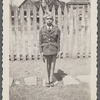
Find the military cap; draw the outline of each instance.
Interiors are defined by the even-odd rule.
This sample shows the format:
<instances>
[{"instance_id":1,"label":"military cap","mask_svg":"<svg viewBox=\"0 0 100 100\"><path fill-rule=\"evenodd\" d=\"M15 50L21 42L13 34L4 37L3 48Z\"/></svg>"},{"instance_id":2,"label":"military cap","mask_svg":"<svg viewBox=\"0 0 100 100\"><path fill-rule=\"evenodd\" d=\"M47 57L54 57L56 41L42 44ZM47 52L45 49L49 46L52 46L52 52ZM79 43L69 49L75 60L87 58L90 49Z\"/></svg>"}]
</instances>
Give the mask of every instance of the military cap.
<instances>
[{"instance_id":1,"label":"military cap","mask_svg":"<svg viewBox=\"0 0 100 100\"><path fill-rule=\"evenodd\" d=\"M47 10L45 12L44 18L51 17L52 17L53 20L53 16L51 12Z\"/></svg>"}]
</instances>

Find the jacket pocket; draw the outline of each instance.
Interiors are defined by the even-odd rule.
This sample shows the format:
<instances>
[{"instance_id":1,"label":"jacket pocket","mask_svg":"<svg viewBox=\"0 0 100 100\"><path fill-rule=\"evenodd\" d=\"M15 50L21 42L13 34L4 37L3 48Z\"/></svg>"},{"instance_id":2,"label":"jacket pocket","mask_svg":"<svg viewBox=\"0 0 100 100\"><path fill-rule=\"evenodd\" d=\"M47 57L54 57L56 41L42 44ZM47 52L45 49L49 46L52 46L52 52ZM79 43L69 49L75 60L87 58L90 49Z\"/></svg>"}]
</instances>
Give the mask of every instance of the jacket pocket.
<instances>
[{"instance_id":1,"label":"jacket pocket","mask_svg":"<svg viewBox=\"0 0 100 100\"><path fill-rule=\"evenodd\" d=\"M51 44L52 46L56 46L58 49L58 46L56 42L53 43L52 41Z\"/></svg>"},{"instance_id":2,"label":"jacket pocket","mask_svg":"<svg viewBox=\"0 0 100 100\"><path fill-rule=\"evenodd\" d=\"M43 46L48 45L48 43L44 43L40 46L45 47Z\"/></svg>"}]
</instances>

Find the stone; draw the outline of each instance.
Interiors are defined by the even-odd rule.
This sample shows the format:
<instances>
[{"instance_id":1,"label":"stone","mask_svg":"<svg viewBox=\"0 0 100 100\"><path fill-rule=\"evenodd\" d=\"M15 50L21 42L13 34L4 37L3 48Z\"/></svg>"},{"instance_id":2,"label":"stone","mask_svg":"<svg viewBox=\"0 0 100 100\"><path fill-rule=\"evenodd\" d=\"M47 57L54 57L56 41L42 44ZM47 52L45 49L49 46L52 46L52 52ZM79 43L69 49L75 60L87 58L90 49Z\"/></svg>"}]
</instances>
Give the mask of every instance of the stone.
<instances>
[{"instance_id":1,"label":"stone","mask_svg":"<svg viewBox=\"0 0 100 100\"><path fill-rule=\"evenodd\" d=\"M90 81L90 76L88 75L80 75L75 78L80 81L85 83L89 83Z\"/></svg>"},{"instance_id":2,"label":"stone","mask_svg":"<svg viewBox=\"0 0 100 100\"><path fill-rule=\"evenodd\" d=\"M74 77L69 76L65 76L63 79L63 83L65 86L68 85L76 85L80 83L73 78Z\"/></svg>"},{"instance_id":3,"label":"stone","mask_svg":"<svg viewBox=\"0 0 100 100\"><path fill-rule=\"evenodd\" d=\"M55 80L54 85L57 85L58 83L58 81L56 81Z\"/></svg>"},{"instance_id":4,"label":"stone","mask_svg":"<svg viewBox=\"0 0 100 100\"><path fill-rule=\"evenodd\" d=\"M54 75L53 79L54 85L57 85L58 83L58 81L56 77Z\"/></svg>"},{"instance_id":5,"label":"stone","mask_svg":"<svg viewBox=\"0 0 100 100\"><path fill-rule=\"evenodd\" d=\"M24 79L26 85L30 86L34 85L35 87L37 84L37 77L29 77Z\"/></svg>"},{"instance_id":6,"label":"stone","mask_svg":"<svg viewBox=\"0 0 100 100\"><path fill-rule=\"evenodd\" d=\"M18 81L15 82L16 85L20 85L20 82Z\"/></svg>"},{"instance_id":7,"label":"stone","mask_svg":"<svg viewBox=\"0 0 100 100\"><path fill-rule=\"evenodd\" d=\"M9 78L9 86L13 86L12 85L14 81L14 79L13 78Z\"/></svg>"}]
</instances>

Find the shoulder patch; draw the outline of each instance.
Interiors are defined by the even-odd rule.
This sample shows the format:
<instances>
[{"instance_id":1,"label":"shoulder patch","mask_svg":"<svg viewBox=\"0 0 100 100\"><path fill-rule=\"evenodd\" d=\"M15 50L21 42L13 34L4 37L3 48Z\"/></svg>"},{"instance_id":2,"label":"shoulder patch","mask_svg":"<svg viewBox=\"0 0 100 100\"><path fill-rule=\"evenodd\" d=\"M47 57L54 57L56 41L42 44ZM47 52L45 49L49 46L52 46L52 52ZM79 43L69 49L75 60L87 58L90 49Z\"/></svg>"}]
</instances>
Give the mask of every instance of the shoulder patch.
<instances>
[{"instance_id":1,"label":"shoulder patch","mask_svg":"<svg viewBox=\"0 0 100 100\"><path fill-rule=\"evenodd\" d=\"M59 30L59 27L57 26L54 27L58 30Z\"/></svg>"},{"instance_id":2,"label":"shoulder patch","mask_svg":"<svg viewBox=\"0 0 100 100\"><path fill-rule=\"evenodd\" d=\"M41 29L42 32L45 28L45 27L44 25Z\"/></svg>"}]
</instances>

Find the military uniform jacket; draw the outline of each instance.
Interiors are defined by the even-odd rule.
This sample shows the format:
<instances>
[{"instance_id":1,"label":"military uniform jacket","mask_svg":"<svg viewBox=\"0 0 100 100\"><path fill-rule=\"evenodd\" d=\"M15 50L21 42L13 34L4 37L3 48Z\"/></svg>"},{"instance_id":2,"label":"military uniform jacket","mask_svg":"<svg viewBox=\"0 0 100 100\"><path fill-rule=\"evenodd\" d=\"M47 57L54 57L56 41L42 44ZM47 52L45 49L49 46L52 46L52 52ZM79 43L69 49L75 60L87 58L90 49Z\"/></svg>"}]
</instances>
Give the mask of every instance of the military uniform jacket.
<instances>
[{"instance_id":1,"label":"military uniform jacket","mask_svg":"<svg viewBox=\"0 0 100 100\"><path fill-rule=\"evenodd\" d=\"M39 34L39 41L40 53L42 53L43 51L44 55L56 55L58 51L59 53L60 50L60 31L58 27L56 26L52 26L52 30L50 32L48 31L46 26L43 26L40 31Z\"/></svg>"}]
</instances>

